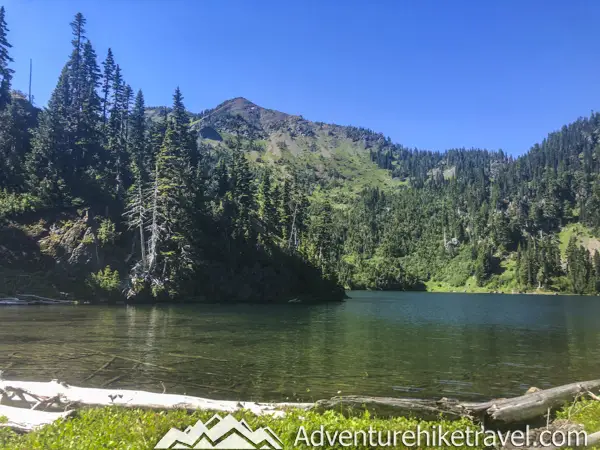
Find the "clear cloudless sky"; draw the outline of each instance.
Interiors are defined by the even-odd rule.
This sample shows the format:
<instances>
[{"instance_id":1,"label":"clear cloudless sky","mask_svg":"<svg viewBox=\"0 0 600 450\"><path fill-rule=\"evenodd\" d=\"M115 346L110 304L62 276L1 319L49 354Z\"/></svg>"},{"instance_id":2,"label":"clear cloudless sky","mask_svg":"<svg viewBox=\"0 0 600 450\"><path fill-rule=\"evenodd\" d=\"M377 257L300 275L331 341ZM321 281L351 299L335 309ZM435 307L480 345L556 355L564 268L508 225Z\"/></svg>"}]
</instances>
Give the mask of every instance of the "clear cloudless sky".
<instances>
[{"instance_id":1,"label":"clear cloudless sky","mask_svg":"<svg viewBox=\"0 0 600 450\"><path fill-rule=\"evenodd\" d=\"M33 88L36 104L44 107L70 52L70 21L78 10L87 18L87 33L102 62L110 46L130 86L143 89L148 105L169 105L175 86L181 86L187 108L195 112L212 107L229 98L242 96L264 107L304 116L312 120L367 127L382 132L403 145L435 150L458 147L500 148L512 154L522 153L546 134L600 107L600 48L597 31L600 23L600 0L505 0L499 1L391 0L387 1L309 0L298 1L264 0L0 0L5 5L15 72L14 87L27 92L29 59L34 63Z\"/></svg>"}]
</instances>

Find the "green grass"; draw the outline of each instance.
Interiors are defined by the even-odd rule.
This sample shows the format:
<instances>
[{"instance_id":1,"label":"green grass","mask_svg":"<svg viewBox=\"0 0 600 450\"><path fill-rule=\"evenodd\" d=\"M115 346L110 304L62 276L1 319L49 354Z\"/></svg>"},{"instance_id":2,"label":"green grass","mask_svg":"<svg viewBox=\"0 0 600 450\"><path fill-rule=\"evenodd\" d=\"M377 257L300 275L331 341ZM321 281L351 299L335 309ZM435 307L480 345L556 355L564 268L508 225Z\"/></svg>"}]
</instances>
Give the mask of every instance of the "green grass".
<instances>
[{"instance_id":1,"label":"green grass","mask_svg":"<svg viewBox=\"0 0 600 450\"><path fill-rule=\"evenodd\" d=\"M511 294L511 293L522 292L522 288L517 286L516 275L516 254L512 253L502 259L500 263L498 273L492 274L483 286L478 286L473 271L473 262L470 256L470 250L464 248L458 255L447 263L440 274L425 283L427 291L432 292L455 292L478 293L494 293L492 292ZM528 292L539 294L552 294L552 291L535 289Z\"/></svg>"},{"instance_id":2,"label":"green grass","mask_svg":"<svg viewBox=\"0 0 600 450\"><path fill-rule=\"evenodd\" d=\"M582 400L574 404L565 406L562 410L557 413L557 418L569 420L576 423L582 424L588 434L594 433L600 431L600 402L595 400ZM593 447L589 447L590 450L600 450L600 446L595 446Z\"/></svg>"},{"instance_id":3,"label":"green grass","mask_svg":"<svg viewBox=\"0 0 600 450\"><path fill-rule=\"evenodd\" d=\"M68 450L123 449L133 450L150 449L173 427L183 430L201 420L205 422L215 414L209 411L198 411L191 413L180 410L158 412L145 410L108 407L82 409L73 418L61 421L24 435L17 434L7 429L0 428L0 449L21 450L63 449ZM422 430L431 430L440 425L444 431L465 430L479 427L468 419L456 421L423 421L402 417L386 419L373 417L367 412L357 416L348 417L333 411L322 413L291 410L283 420L265 416L258 417L247 411L235 413L237 419L245 419L252 429L268 426L280 437L284 444L283 448L313 448L296 442L300 426L305 428L307 436L323 427L325 431L360 430L367 431L370 427L386 436L386 432L416 431L418 426ZM589 434L600 430L600 402L584 400L571 405L567 405L556 414L557 418L566 419L583 424ZM325 444L324 448L347 448L340 445L332 446ZM368 448L354 445L350 448Z\"/></svg>"},{"instance_id":4,"label":"green grass","mask_svg":"<svg viewBox=\"0 0 600 450\"><path fill-rule=\"evenodd\" d=\"M580 223L573 224L568 224L567 226L563 227L559 234L559 238L560 242L559 247L563 258L565 257L568 244L572 236L576 236L578 243L591 250L592 254L595 249L600 249L600 240L592 233L591 229Z\"/></svg>"},{"instance_id":5,"label":"green grass","mask_svg":"<svg viewBox=\"0 0 600 450\"><path fill-rule=\"evenodd\" d=\"M164 412L113 408L82 409L76 417L47 426L37 431L24 435L19 435L0 427L0 449L23 450L53 449L80 450L112 449L145 450L153 448L172 426L182 430L200 420L206 422L214 413L206 411L198 411L191 414L181 410ZM450 432L475 426L467 419L451 422L438 421L428 422L407 418L380 419L372 417L367 413L357 417L347 417L332 411L321 414L315 412L291 411L283 420L264 416L258 417L248 412L241 412L234 414L238 420L244 418L253 430L259 427L269 426L283 442L285 449L298 448L313 448L300 442L295 446L299 428L303 426L308 437L322 426L328 431L357 430L369 431L369 427L383 432L413 431L419 426L423 431L439 425ZM347 448L340 445L332 447L325 444L325 448ZM351 448L369 448L361 445L355 446Z\"/></svg>"},{"instance_id":6,"label":"green grass","mask_svg":"<svg viewBox=\"0 0 600 450\"><path fill-rule=\"evenodd\" d=\"M576 423L582 424L589 433L600 431L600 402L593 400L583 400L571 405L567 406L557 413L557 417L563 419L568 419Z\"/></svg>"}]
</instances>

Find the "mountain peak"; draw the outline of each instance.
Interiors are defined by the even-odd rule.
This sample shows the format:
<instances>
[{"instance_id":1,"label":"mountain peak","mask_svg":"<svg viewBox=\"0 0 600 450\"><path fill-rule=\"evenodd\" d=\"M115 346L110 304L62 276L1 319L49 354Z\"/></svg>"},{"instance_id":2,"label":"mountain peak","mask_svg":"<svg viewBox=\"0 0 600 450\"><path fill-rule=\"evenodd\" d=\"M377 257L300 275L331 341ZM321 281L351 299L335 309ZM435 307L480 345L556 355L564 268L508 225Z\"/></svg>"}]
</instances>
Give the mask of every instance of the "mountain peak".
<instances>
[{"instance_id":1,"label":"mountain peak","mask_svg":"<svg viewBox=\"0 0 600 450\"><path fill-rule=\"evenodd\" d=\"M253 115L255 120L260 115L276 115L281 120L288 116L288 114L281 112L264 108L243 97L235 97L222 103L215 108L214 112L222 113L237 114L242 115L246 120L248 115Z\"/></svg>"},{"instance_id":2,"label":"mountain peak","mask_svg":"<svg viewBox=\"0 0 600 450\"><path fill-rule=\"evenodd\" d=\"M225 101L223 104L229 104L241 106L255 106L255 107L259 106L244 97L236 97Z\"/></svg>"},{"instance_id":3,"label":"mountain peak","mask_svg":"<svg viewBox=\"0 0 600 450\"><path fill-rule=\"evenodd\" d=\"M280 128L290 117L295 117L282 112L261 107L243 97L235 97L222 103L212 110L207 113L199 124L199 129L203 137L212 136L216 136L216 130L226 131L238 134L253 139L264 139L273 131Z\"/></svg>"}]
</instances>

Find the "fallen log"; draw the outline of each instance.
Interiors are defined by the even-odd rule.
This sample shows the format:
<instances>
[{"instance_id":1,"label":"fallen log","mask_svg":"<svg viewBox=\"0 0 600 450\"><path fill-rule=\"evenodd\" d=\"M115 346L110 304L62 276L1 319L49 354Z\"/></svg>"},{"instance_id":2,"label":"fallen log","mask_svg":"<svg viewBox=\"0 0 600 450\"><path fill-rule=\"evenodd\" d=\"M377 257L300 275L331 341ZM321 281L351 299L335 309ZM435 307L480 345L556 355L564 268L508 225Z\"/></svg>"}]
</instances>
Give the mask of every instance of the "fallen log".
<instances>
[{"instance_id":1,"label":"fallen log","mask_svg":"<svg viewBox=\"0 0 600 450\"><path fill-rule=\"evenodd\" d=\"M0 417L6 417L7 421L5 422L0 422L0 427L7 427L19 432L28 432L45 425L51 424L57 420L66 418L72 415L76 411L72 410L61 412L48 412L21 408L17 408L9 406L0 405Z\"/></svg>"},{"instance_id":2,"label":"fallen log","mask_svg":"<svg viewBox=\"0 0 600 450\"><path fill-rule=\"evenodd\" d=\"M600 387L600 380L582 382L529 393L515 398L493 400L488 402L476 403L461 402L449 399L433 400L401 398L357 396L341 396L312 403L267 403L227 401L214 400L191 396L132 390L85 388L73 386L54 380L50 382L33 382L0 380L0 390L5 400L16 406L53 408L78 405L93 406L118 406L138 408L167 409L209 410L229 413L245 409L257 415L269 414L278 417L285 415L285 410L289 408L324 410L334 410L349 413L367 409L380 417L411 416L425 420L437 420L442 417L451 421L465 417L480 421L487 425L504 425L525 422L545 416L548 411L591 391Z\"/></svg>"},{"instance_id":3,"label":"fallen log","mask_svg":"<svg viewBox=\"0 0 600 450\"><path fill-rule=\"evenodd\" d=\"M0 298L0 305L14 306L37 305L61 305L73 304L77 303L74 301L51 299L52 298L43 297L31 294L19 294L14 297L4 297Z\"/></svg>"},{"instance_id":4,"label":"fallen log","mask_svg":"<svg viewBox=\"0 0 600 450\"><path fill-rule=\"evenodd\" d=\"M43 304L73 304L77 302L70 300L61 300L45 297L40 296L32 294L17 294L18 299L25 299L25 301L37 301Z\"/></svg>"},{"instance_id":5,"label":"fallen log","mask_svg":"<svg viewBox=\"0 0 600 450\"><path fill-rule=\"evenodd\" d=\"M600 387L600 380L593 380L591 381L579 382L534 392L513 398L497 400L476 404L463 404L463 407L475 415L482 415L493 422L506 424L518 422L522 422L546 415L549 410L562 406L567 402L572 401L578 396L586 393Z\"/></svg>"},{"instance_id":6,"label":"fallen log","mask_svg":"<svg viewBox=\"0 0 600 450\"><path fill-rule=\"evenodd\" d=\"M15 297L3 297L1 298L0 299L0 305L18 305L27 304L27 303Z\"/></svg>"},{"instance_id":7,"label":"fallen log","mask_svg":"<svg viewBox=\"0 0 600 450\"><path fill-rule=\"evenodd\" d=\"M424 419L435 419L441 416L450 420L466 417L477 419L486 424L501 425L524 422L544 416L548 411L559 407L581 395L600 387L600 380L584 381L548 389L532 392L519 397L504 399L497 399L481 403L461 402L444 398L438 401L409 398L373 397L365 396L340 396L325 400L319 400L316 404L317 409L332 409L350 412L354 410L368 410L380 416L413 416Z\"/></svg>"},{"instance_id":8,"label":"fallen log","mask_svg":"<svg viewBox=\"0 0 600 450\"><path fill-rule=\"evenodd\" d=\"M207 410L231 413L243 409L248 410L257 415L272 415L278 417L285 415L285 409L292 408L308 409L314 405L310 403L260 403L244 401L222 401L184 395L155 393L151 392L132 390L86 388L72 386L53 380L49 382L33 382L0 380L0 387L9 397L13 404L18 403L29 406L37 404L40 400L58 398L61 405L111 406L113 405L133 408Z\"/></svg>"},{"instance_id":9,"label":"fallen log","mask_svg":"<svg viewBox=\"0 0 600 450\"><path fill-rule=\"evenodd\" d=\"M441 417L450 420L456 420L468 414L458 403L445 399L439 401L407 398L374 397L360 396L338 396L330 399L316 401L315 408L317 411L334 410L347 414L351 414L356 411L367 410L381 417L408 416L414 416L424 420L437 420Z\"/></svg>"}]
</instances>

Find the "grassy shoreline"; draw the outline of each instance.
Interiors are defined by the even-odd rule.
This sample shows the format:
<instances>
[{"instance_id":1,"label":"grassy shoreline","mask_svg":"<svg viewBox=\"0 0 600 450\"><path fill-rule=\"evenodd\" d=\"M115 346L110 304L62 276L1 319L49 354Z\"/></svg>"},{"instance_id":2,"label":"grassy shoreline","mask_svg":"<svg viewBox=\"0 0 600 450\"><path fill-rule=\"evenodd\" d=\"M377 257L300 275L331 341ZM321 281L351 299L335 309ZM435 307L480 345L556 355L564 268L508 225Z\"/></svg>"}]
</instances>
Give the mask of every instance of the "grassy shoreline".
<instances>
[{"instance_id":1,"label":"grassy shoreline","mask_svg":"<svg viewBox=\"0 0 600 450\"><path fill-rule=\"evenodd\" d=\"M101 448L139 450L153 448L160 439L173 427L183 430L201 420L205 422L215 414L210 411L197 411L190 413L182 410L158 411L107 407L81 409L73 418L57 422L27 434L18 434L6 429L0 428L0 450L36 450L46 449L93 450ZM279 419L267 416L258 417L246 411L233 414L238 420L245 419L252 429L268 426L280 437L284 444L284 448L312 448L305 445L295 445L299 429L302 425L309 434L322 426L330 432L346 430L368 430L370 426L375 430L396 432L413 430L433 430L440 426L446 431L478 429L479 425L467 419L455 421L422 421L417 419L401 417L388 419L373 417L367 413L353 417L346 417L332 410L322 414L309 411L291 410L285 418ZM560 419L567 419L583 425L588 433L600 431L600 401L584 400L572 405L565 405L555 416ZM325 448L344 448L338 445L329 447L326 442ZM359 445L352 448L366 448Z\"/></svg>"}]
</instances>

